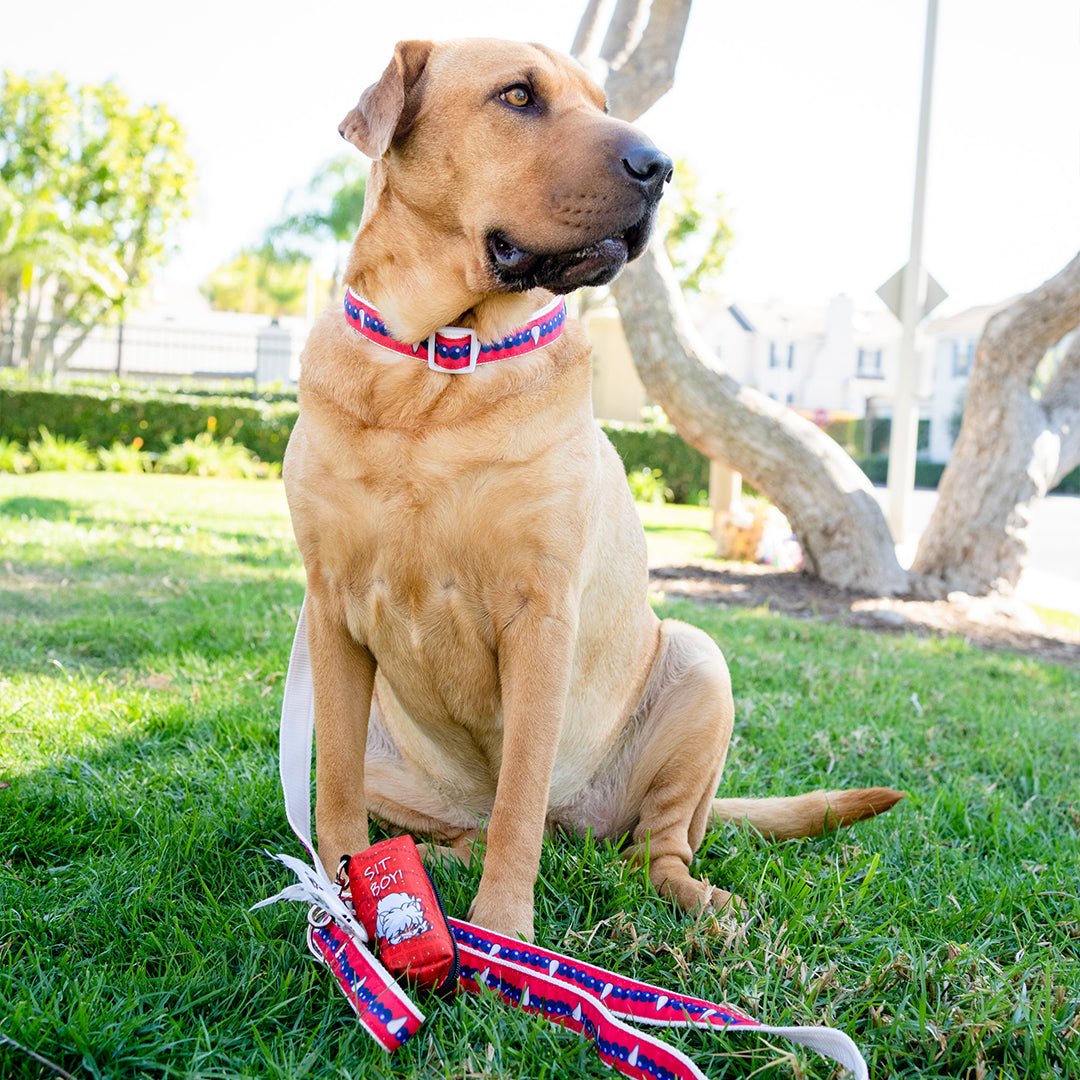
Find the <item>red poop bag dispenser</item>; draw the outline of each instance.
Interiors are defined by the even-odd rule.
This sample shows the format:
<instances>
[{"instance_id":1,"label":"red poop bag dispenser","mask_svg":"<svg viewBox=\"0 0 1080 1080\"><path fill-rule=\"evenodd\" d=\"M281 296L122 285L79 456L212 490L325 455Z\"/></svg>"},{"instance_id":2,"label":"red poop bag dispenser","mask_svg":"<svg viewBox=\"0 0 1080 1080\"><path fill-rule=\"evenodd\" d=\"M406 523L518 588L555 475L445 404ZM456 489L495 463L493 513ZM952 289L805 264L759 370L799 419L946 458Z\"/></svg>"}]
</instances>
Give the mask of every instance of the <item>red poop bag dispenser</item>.
<instances>
[{"instance_id":1,"label":"red poop bag dispenser","mask_svg":"<svg viewBox=\"0 0 1080 1080\"><path fill-rule=\"evenodd\" d=\"M381 841L348 859L347 872L352 902L357 916L372 941L377 942L380 961L394 977L402 977L427 990L451 990L457 982L459 962L456 944L449 928L440 899L424 867L412 836L404 835Z\"/></svg>"}]
</instances>

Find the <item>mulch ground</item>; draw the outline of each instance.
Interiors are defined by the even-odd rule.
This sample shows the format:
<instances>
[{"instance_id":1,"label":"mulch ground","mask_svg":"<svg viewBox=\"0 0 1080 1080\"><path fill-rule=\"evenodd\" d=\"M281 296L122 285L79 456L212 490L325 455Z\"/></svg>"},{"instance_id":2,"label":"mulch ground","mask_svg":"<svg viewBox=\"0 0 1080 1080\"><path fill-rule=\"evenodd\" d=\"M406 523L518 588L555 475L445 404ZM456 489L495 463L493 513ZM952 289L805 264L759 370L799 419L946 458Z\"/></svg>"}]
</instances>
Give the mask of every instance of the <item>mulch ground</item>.
<instances>
[{"instance_id":1,"label":"mulch ground","mask_svg":"<svg viewBox=\"0 0 1080 1080\"><path fill-rule=\"evenodd\" d=\"M979 647L1012 651L1051 661L1080 666L1080 634L1063 628L1046 626L1030 608L1013 600L998 598L976 598L954 593L946 600L905 599L849 592L818 581L799 571L785 571L744 563L701 563L685 565L650 566L651 586L665 595L724 606L763 607L794 617L826 620L885 633L914 633L922 635L956 635Z\"/></svg>"}]
</instances>

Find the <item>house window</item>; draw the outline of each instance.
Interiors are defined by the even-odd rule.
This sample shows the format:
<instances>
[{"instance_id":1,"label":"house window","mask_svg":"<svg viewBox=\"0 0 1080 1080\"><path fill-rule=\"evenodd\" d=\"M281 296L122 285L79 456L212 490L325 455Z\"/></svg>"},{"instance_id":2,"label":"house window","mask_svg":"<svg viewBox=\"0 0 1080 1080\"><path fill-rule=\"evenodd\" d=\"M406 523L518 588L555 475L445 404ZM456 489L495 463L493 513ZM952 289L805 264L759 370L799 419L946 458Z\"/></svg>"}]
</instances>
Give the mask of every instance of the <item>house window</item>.
<instances>
[{"instance_id":1,"label":"house window","mask_svg":"<svg viewBox=\"0 0 1080 1080\"><path fill-rule=\"evenodd\" d=\"M793 405L795 400L793 392L788 392L786 396L786 404L790 406Z\"/></svg>"},{"instance_id":2,"label":"house window","mask_svg":"<svg viewBox=\"0 0 1080 1080\"><path fill-rule=\"evenodd\" d=\"M953 341L952 346L952 377L966 377L969 373L974 356L975 344L973 340Z\"/></svg>"},{"instance_id":3,"label":"house window","mask_svg":"<svg viewBox=\"0 0 1080 1080\"><path fill-rule=\"evenodd\" d=\"M769 349L769 368L778 368L780 365L779 352L776 341L771 341Z\"/></svg>"},{"instance_id":4,"label":"house window","mask_svg":"<svg viewBox=\"0 0 1080 1080\"><path fill-rule=\"evenodd\" d=\"M857 376L864 378L883 378L882 363L882 350L859 348L857 354Z\"/></svg>"},{"instance_id":5,"label":"house window","mask_svg":"<svg viewBox=\"0 0 1080 1080\"><path fill-rule=\"evenodd\" d=\"M787 352L787 368L792 371L794 364L794 344L789 342Z\"/></svg>"}]
</instances>

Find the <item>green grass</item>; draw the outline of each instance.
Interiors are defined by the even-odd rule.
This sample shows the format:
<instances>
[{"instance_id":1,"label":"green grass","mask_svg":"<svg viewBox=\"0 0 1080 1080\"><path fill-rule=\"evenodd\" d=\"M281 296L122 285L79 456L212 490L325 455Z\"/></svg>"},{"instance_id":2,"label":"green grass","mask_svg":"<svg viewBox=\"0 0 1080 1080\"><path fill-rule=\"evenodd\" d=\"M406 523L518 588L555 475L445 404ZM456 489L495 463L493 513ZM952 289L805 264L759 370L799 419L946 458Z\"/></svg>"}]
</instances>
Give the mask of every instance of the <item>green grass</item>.
<instances>
[{"instance_id":1,"label":"green grass","mask_svg":"<svg viewBox=\"0 0 1080 1080\"><path fill-rule=\"evenodd\" d=\"M666 562L676 563L689 559L706 559L716 557L716 544L710 534L712 511L707 507L684 505L640 503L638 507L648 542L651 557Z\"/></svg>"},{"instance_id":2,"label":"green grass","mask_svg":"<svg viewBox=\"0 0 1080 1080\"><path fill-rule=\"evenodd\" d=\"M300 852L283 821L276 770L277 713L294 617L303 589L280 484L145 476L47 474L0 479L0 1031L81 1076L258 1077L610 1077L579 1037L485 999L424 1000L428 1025L391 1060L375 1048L303 946L299 904L248 913L250 904L285 885L285 874L262 850ZM912 793L893 813L829 839L774 845L731 827L709 833L695 869L749 899L744 940L724 943L673 910L608 846L582 839L546 844L537 899L537 940L655 982L729 1001L774 1024L829 1022L849 1032L863 1048L875 1077L1066 1077L1080 1075L1080 793L1080 677L1075 671L1008 654L980 653L959 641L884 636L752 610L709 609L683 602L661 610L702 626L722 643L732 668L739 716L722 792L763 796L818 787L889 783ZM671 1034L711 1077L833 1077L834 1069L808 1052L756 1036ZM478 872L443 865L435 873L450 913L465 914ZM42 1067L0 1044L0 1077L37 1077ZM693 531L701 510L677 523Z\"/></svg>"}]
</instances>

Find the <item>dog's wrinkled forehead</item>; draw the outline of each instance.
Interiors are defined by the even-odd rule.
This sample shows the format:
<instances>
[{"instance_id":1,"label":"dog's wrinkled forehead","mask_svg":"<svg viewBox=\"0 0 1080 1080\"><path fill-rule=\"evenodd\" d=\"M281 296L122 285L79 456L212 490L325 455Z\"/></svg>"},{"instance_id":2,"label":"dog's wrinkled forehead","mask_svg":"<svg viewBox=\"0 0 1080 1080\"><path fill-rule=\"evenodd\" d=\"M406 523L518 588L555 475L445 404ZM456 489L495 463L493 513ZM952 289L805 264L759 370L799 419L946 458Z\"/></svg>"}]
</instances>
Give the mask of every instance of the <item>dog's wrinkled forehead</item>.
<instances>
[{"instance_id":1,"label":"dog's wrinkled forehead","mask_svg":"<svg viewBox=\"0 0 1080 1080\"><path fill-rule=\"evenodd\" d=\"M477 39L443 43L434 49L429 61L432 79L428 91L437 94L444 86L456 92L470 86L474 102L486 100L517 84L523 84L537 96L537 109L560 105L588 105L602 111L606 110L605 96L576 61L543 45Z\"/></svg>"},{"instance_id":2,"label":"dog's wrinkled forehead","mask_svg":"<svg viewBox=\"0 0 1080 1080\"><path fill-rule=\"evenodd\" d=\"M380 159L392 145L403 143L417 122L426 118L450 120L470 111L496 105L536 116L573 107L606 112L605 96L577 62L542 45L517 43L492 39L467 39L437 43L416 40L400 42L381 78L365 90L357 106L346 116L338 131L371 158ZM503 95L516 87L526 94L512 98L524 104L510 104Z\"/></svg>"}]
</instances>

